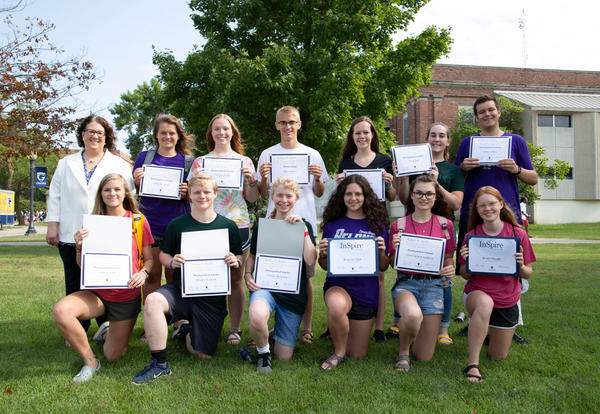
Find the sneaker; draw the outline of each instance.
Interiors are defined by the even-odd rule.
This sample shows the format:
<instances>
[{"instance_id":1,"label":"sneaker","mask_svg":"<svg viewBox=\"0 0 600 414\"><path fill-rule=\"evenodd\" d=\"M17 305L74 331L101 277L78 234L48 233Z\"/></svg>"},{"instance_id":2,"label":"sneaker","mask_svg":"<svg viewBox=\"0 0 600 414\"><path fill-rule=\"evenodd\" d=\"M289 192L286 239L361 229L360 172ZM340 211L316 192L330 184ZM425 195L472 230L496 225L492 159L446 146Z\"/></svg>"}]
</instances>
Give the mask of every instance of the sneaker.
<instances>
[{"instance_id":1,"label":"sneaker","mask_svg":"<svg viewBox=\"0 0 600 414\"><path fill-rule=\"evenodd\" d=\"M399 336L399 329L397 326L393 325L389 327L388 330L385 335L387 340L397 339Z\"/></svg>"},{"instance_id":2,"label":"sneaker","mask_svg":"<svg viewBox=\"0 0 600 414\"><path fill-rule=\"evenodd\" d=\"M386 341L386 337L383 331L381 330L375 330L373 334L373 338L374 342L378 343L382 343Z\"/></svg>"},{"instance_id":3,"label":"sneaker","mask_svg":"<svg viewBox=\"0 0 600 414\"><path fill-rule=\"evenodd\" d=\"M257 359L257 371L260 372L270 374L272 371L271 357L270 352L265 352L267 353L259 353Z\"/></svg>"},{"instance_id":4,"label":"sneaker","mask_svg":"<svg viewBox=\"0 0 600 414\"><path fill-rule=\"evenodd\" d=\"M513 341L520 344L524 345L528 345L529 344L528 340L523 337L516 332L514 332L513 337Z\"/></svg>"},{"instance_id":5,"label":"sneaker","mask_svg":"<svg viewBox=\"0 0 600 414\"><path fill-rule=\"evenodd\" d=\"M100 325L97 332L93 335L92 339L97 342L101 343L104 342L104 336L109 330L109 321L106 321Z\"/></svg>"},{"instance_id":6,"label":"sneaker","mask_svg":"<svg viewBox=\"0 0 600 414\"><path fill-rule=\"evenodd\" d=\"M456 334L456 336L461 337L465 336L464 337L468 336L468 325L464 327L460 332Z\"/></svg>"},{"instance_id":7,"label":"sneaker","mask_svg":"<svg viewBox=\"0 0 600 414\"><path fill-rule=\"evenodd\" d=\"M80 383L88 381L100 370L100 362L97 358L96 360L97 364L96 368L85 365L82 368L79 372L72 380L73 383Z\"/></svg>"},{"instance_id":8,"label":"sneaker","mask_svg":"<svg viewBox=\"0 0 600 414\"><path fill-rule=\"evenodd\" d=\"M140 372L136 375L132 381L133 384L138 385L142 385L146 383L150 382L161 376L167 375L171 375L172 371L171 371L169 366L169 362L167 359L165 366L162 366L158 364L156 359L152 359L151 364L147 366Z\"/></svg>"},{"instance_id":9,"label":"sneaker","mask_svg":"<svg viewBox=\"0 0 600 414\"><path fill-rule=\"evenodd\" d=\"M188 320L179 320L177 326L175 326L173 331L172 338L175 339L185 340L186 335L190 332L191 332L192 328L191 325Z\"/></svg>"}]
</instances>

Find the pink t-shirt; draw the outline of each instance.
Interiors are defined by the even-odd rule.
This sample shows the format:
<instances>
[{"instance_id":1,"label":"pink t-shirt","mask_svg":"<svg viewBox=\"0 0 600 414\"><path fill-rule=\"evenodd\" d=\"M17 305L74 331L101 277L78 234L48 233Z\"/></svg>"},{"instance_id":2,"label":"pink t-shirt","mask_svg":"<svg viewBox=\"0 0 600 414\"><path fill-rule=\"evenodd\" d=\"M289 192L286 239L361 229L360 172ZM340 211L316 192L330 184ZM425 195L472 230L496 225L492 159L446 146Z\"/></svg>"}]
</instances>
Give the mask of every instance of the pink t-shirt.
<instances>
[{"instance_id":1,"label":"pink t-shirt","mask_svg":"<svg viewBox=\"0 0 600 414\"><path fill-rule=\"evenodd\" d=\"M512 276L486 275L472 275L471 279L468 280L465 286L464 292L468 293L474 290L481 290L490 296L494 302L494 307L499 308L507 308L515 305L520 298L521 288L520 278ZM518 226L514 226L514 234L513 231L513 226L505 221L503 230L495 236L502 237L519 237L521 246L523 251L524 264L527 265L536 261L536 257L534 253L529 239L525 231ZM475 229L466 234L471 235L487 236L483 229L482 225L478 225ZM462 256L459 256L459 263L464 266L466 263ZM466 244L466 236L462 244Z\"/></svg>"}]
</instances>

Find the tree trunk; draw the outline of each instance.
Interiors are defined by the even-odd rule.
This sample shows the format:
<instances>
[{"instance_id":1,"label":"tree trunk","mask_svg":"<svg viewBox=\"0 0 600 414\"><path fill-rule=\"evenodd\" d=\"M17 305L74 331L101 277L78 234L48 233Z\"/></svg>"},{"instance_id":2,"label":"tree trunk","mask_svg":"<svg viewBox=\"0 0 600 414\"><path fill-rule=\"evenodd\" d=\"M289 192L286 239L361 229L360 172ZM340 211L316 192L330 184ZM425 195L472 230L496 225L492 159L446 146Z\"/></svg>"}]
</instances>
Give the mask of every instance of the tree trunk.
<instances>
[{"instance_id":1,"label":"tree trunk","mask_svg":"<svg viewBox=\"0 0 600 414\"><path fill-rule=\"evenodd\" d=\"M15 201L14 203L17 216L18 225L24 225L25 223L23 215L20 207L21 189L21 182L17 182L17 186L15 190Z\"/></svg>"}]
</instances>

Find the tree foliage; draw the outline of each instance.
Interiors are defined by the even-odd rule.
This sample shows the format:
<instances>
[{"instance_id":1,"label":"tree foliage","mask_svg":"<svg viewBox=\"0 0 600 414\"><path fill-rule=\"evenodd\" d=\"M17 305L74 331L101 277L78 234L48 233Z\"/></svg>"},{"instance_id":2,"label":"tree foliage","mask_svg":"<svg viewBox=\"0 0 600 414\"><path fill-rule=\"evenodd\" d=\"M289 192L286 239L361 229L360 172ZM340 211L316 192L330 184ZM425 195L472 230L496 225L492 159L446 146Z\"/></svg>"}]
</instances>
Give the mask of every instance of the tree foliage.
<instances>
[{"instance_id":1,"label":"tree foliage","mask_svg":"<svg viewBox=\"0 0 600 414\"><path fill-rule=\"evenodd\" d=\"M300 109L303 125L298 137L302 142L320 151L329 169L336 165L342 144L352 119L361 115L369 115L377 125L385 147L392 143L392 134L384 130L384 121L403 106L407 98L418 95L418 88L430 80L430 68L438 58L447 53L451 42L448 30L431 27L394 45L392 35L406 28L427 0L381 1L306 1L282 2L270 0L191 0L192 18L195 26L207 40L206 44L190 53L184 61L177 61L171 52L156 52L154 56L164 88L162 96L170 112L183 119L188 129L198 137L197 148L205 149L203 140L209 120L217 113L227 112L240 127L248 154L255 159L262 150L279 141L274 125L276 108L292 104Z\"/></svg>"}]
</instances>

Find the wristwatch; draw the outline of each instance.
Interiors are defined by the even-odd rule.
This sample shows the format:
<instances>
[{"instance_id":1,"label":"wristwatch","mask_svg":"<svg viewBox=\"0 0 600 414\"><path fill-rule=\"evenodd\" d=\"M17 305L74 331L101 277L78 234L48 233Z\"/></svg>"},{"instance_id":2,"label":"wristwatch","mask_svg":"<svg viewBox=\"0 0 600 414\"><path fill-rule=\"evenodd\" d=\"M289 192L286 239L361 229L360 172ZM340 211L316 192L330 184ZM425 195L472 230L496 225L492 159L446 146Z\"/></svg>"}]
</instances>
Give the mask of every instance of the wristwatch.
<instances>
[{"instance_id":1,"label":"wristwatch","mask_svg":"<svg viewBox=\"0 0 600 414\"><path fill-rule=\"evenodd\" d=\"M522 171L522 167L520 166L519 165L518 170L515 174L514 172L513 174L515 177L519 175Z\"/></svg>"}]
</instances>

